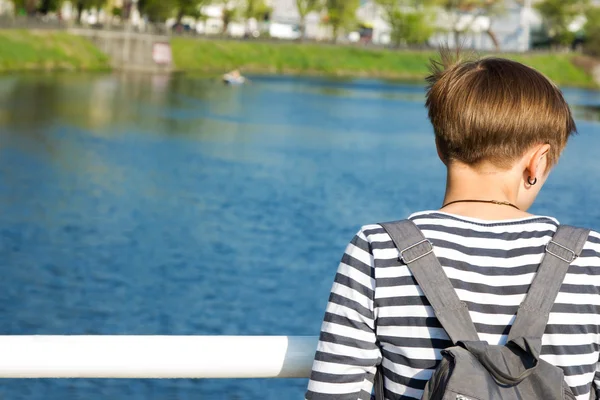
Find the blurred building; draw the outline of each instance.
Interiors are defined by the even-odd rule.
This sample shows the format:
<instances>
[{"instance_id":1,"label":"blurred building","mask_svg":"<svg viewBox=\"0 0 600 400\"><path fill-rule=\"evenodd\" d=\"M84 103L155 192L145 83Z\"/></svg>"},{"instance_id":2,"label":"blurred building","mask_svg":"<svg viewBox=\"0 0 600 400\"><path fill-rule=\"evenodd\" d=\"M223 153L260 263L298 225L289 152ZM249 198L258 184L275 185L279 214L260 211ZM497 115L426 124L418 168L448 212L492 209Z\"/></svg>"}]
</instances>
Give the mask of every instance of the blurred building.
<instances>
[{"instance_id":1,"label":"blurred building","mask_svg":"<svg viewBox=\"0 0 600 400\"><path fill-rule=\"evenodd\" d=\"M188 24L195 26L195 30L201 34L221 34L225 29L228 36L239 37L248 34L268 34L274 38L287 39L299 39L301 20L297 9L295 0L266 0L266 4L272 9L271 14L261 19L252 19L248 21L243 21L239 19L230 22L226 29L223 22L223 13L226 8L234 7L235 2L227 1L215 2L202 8L203 20L199 21L186 20ZM327 37L329 30L321 24L322 17L319 13L313 12L306 16L305 21L306 37L312 39L322 39ZM174 23L174 20L170 20L167 25Z\"/></svg>"},{"instance_id":2,"label":"blurred building","mask_svg":"<svg viewBox=\"0 0 600 400\"><path fill-rule=\"evenodd\" d=\"M278 26L280 31L285 32L290 30L299 34L300 30L301 20L296 4L296 0L267 0L267 4L272 8L270 23ZM304 22L305 26L305 35L307 39L322 40L328 39L332 36L330 29L322 23L323 16L317 12L312 12L307 15Z\"/></svg>"},{"instance_id":3,"label":"blurred building","mask_svg":"<svg viewBox=\"0 0 600 400\"><path fill-rule=\"evenodd\" d=\"M459 40L461 45L466 48L472 48L478 50L494 50L495 46L492 35L496 38L501 51L528 51L531 47L531 30L539 29L542 23L540 15L531 5L531 1L506 0L502 11L493 15L480 15L468 12L454 12L450 14L441 9L436 10L437 17L434 24L437 32L431 37L429 44L435 47L445 43L451 47L457 46L454 31L460 31ZM385 45L390 42L391 28L385 19L380 7L372 0L367 0L360 8L357 13L357 18L372 29L372 43Z\"/></svg>"},{"instance_id":4,"label":"blurred building","mask_svg":"<svg viewBox=\"0 0 600 400\"><path fill-rule=\"evenodd\" d=\"M233 37L242 37L246 32L247 27L256 29L254 22L246 23L236 20L229 22L227 27L225 27L224 20L224 16L225 10L231 6L228 1L221 3L216 3L208 5L202 7L201 11L204 17L203 19L195 20L192 18L184 18L181 22L187 25L193 26L195 31L200 34L215 35L225 33ZM174 18L167 21L167 27L175 23L175 19Z\"/></svg>"},{"instance_id":5,"label":"blurred building","mask_svg":"<svg viewBox=\"0 0 600 400\"><path fill-rule=\"evenodd\" d=\"M14 13L14 6L12 1L8 0L0 0L0 16L9 15L13 15Z\"/></svg>"}]
</instances>

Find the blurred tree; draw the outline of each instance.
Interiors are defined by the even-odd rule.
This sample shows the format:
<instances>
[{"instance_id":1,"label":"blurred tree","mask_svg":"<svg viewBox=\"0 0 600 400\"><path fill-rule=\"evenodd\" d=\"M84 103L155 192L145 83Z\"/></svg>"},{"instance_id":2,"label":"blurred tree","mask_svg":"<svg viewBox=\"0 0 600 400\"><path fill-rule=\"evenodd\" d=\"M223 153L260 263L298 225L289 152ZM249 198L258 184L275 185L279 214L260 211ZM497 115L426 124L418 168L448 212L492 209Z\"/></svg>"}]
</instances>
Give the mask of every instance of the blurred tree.
<instances>
[{"instance_id":1,"label":"blurred tree","mask_svg":"<svg viewBox=\"0 0 600 400\"><path fill-rule=\"evenodd\" d=\"M333 41L336 43L340 29L349 29L356 21L356 12L360 4L360 0L326 0L325 5L327 12L326 21L332 28L333 32Z\"/></svg>"},{"instance_id":2,"label":"blurred tree","mask_svg":"<svg viewBox=\"0 0 600 400\"><path fill-rule=\"evenodd\" d=\"M301 36L303 40L305 38L306 30L306 16L310 13L316 11L320 11L323 7L323 0L296 0L296 5L300 18L300 22Z\"/></svg>"},{"instance_id":3,"label":"blurred tree","mask_svg":"<svg viewBox=\"0 0 600 400\"><path fill-rule=\"evenodd\" d=\"M224 4L222 10L222 20L223 24L222 33L225 34L228 32L229 24L237 19L239 15L239 5L231 2L227 2L229 3Z\"/></svg>"},{"instance_id":4,"label":"blurred tree","mask_svg":"<svg viewBox=\"0 0 600 400\"><path fill-rule=\"evenodd\" d=\"M203 6L210 4L213 0L175 0L174 2L176 10L176 23L180 24L183 17L188 16L195 18L199 18L201 15L201 10Z\"/></svg>"},{"instance_id":5,"label":"blurred tree","mask_svg":"<svg viewBox=\"0 0 600 400\"><path fill-rule=\"evenodd\" d=\"M176 7L176 0L139 0L138 5L140 13L146 15L150 21L154 23L163 22L173 15L175 11Z\"/></svg>"},{"instance_id":6,"label":"blurred tree","mask_svg":"<svg viewBox=\"0 0 600 400\"><path fill-rule=\"evenodd\" d=\"M25 12L26 14L31 16L36 14L39 4L40 6L40 1L38 0L13 0L13 3L15 7L15 11L16 13Z\"/></svg>"},{"instance_id":7,"label":"blurred tree","mask_svg":"<svg viewBox=\"0 0 600 400\"><path fill-rule=\"evenodd\" d=\"M76 22L81 23L82 12L89 9L94 8L99 8L106 4L106 0L75 0L73 2L77 12Z\"/></svg>"},{"instance_id":8,"label":"blurred tree","mask_svg":"<svg viewBox=\"0 0 600 400\"><path fill-rule=\"evenodd\" d=\"M201 17L201 11L202 7L212 3L212 0L139 0L138 6L141 13L147 15L150 21L155 22L163 22L173 16L176 18L176 24L180 24L184 16L189 16L197 19Z\"/></svg>"},{"instance_id":9,"label":"blurred tree","mask_svg":"<svg viewBox=\"0 0 600 400\"><path fill-rule=\"evenodd\" d=\"M434 31L431 21L431 15L424 11L414 11L416 12L401 13L397 13L395 17L399 20L397 27L392 36L394 41L397 46L403 42L409 45L414 45L426 43L433 33Z\"/></svg>"},{"instance_id":10,"label":"blurred tree","mask_svg":"<svg viewBox=\"0 0 600 400\"><path fill-rule=\"evenodd\" d=\"M485 32L492 42L497 52L500 48L500 44L495 33L492 28L493 22L493 18L505 12L505 0L437 0L436 3L444 9L449 19L450 25L453 32L456 46L460 45L460 36L472 29L474 23L477 21L478 17L485 16L489 18L489 25ZM469 23L464 23L464 17L469 14L472 17Z\"/></svg>"},{"instance_id":11,"label":"blurred tree","mask_svg":"<svg viewBox=\"0 0 600 400\"><path fill-rule=\"evenodd\" d=\"M60 10L65 0L41 0L39 6L38 11L43 14L46 14L50 12L56 12Z\"/></svg>"},{"instance_id":12,"label":"blurred tree","mask_svg":"<svg viewBox=\"0 0 600 400\"><path fill-rule=\"evenodd\" d=\"M584 29L586 40L584 47L584 51L588 54L596 57L600 57L600 8L596 7L589 7L586 13L586 23Z\"/></svg>"},{"instance_id":13,"label":"blurred tree","mask_svg":"<svg viewBox=\"0 0 600 400\"><path fill-rule=\"evenodd\" d=\"M569 30L569 25L579 16L584 15L588 7L588 0L545 0L535 5L542 17L544 26L552 43L556 45L564 46L568 46L572 44L575 38L575 33Z\"/></svg>"},{"instance_id":14,"label":"blurred tree","mask_svg":"<svg viewBox=\"0 0 600 400\"><path fill-rule=\"evenodd\" d=\"M250 19L264 20L266 15L270 15L272 11L271 7L267 6L264 0L245 0L245 4L243 8L243 17L245 18L247 26L246 27L246 33L247 35L251 34L250 29L248 24Z\"/></svg>"},{"instance_id":15,"label":"blurred tree","mask_svg":"<svg viewBox=\"0 0 600 400\"><path fill-rule=\"evenodd\" d=\"M421 44L427 41L434 31L433 27L432 14L426 9L432 5L432 0L418 1L379 0L375 2L382 8L384 20L388 23L391 29L391 40L394 46L398 47L402 44Z\"/></svg>"}]
</instances>

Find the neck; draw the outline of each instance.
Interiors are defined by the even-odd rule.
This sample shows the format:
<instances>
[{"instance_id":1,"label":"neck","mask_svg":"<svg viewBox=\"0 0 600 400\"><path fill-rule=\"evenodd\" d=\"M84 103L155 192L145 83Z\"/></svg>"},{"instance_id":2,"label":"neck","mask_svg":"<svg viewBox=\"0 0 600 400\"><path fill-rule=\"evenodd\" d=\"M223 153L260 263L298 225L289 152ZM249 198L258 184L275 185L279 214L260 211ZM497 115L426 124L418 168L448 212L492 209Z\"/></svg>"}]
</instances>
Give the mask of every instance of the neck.
<instances>
[{"instance_id":1,"label":"neck","mask_svg":"<svg viewBox=\"0 0 600 400\"><path fill-rule=\"evenodd\" d=\"M518 171L508 170L500 170L492 166L484 165L474 168L460 163L453 163L448 166L446 191L443 204L461 200L492 200L500 202L506 202L517 205L517 201L520 182L520 177ZM525 212L506 205L483 203L462 203L458 202L444 207L443 211L465 216L483 219L507 219L523 217L530 215Z\"/></svg>"}]
</instances>

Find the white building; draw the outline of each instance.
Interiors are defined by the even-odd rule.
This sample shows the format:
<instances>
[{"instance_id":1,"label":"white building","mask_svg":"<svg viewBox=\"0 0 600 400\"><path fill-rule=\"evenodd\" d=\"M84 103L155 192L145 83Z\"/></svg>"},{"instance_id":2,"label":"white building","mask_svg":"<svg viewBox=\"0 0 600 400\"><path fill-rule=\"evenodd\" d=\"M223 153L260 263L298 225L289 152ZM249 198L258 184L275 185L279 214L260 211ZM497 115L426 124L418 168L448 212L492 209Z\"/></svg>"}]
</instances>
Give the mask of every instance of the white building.
<instances>
[{"instance_id":1,"label":"white building","mask_svg":"<svg viewBox=\"0 0 600 400\"><path fill-rule=\"evenodd\" d=\"M513 0L506 0L503 12L493 16L481 15L466 12L446 15L442 9L436 10L437 18L435 22L437 32L430 38L429 45L436 46L446 44L451 47L456 46L454 32L455 28L462 32L459 38L463 47L479 50L494 50L494 44L488 33L489 29L495 34L501 51L526 51L530 49L531 30L537 28L541 25L541 19L539 15L530 5L530 1L524 1L525 5ZM373 42L377 44L389 44L391 29L385 20L380 8L372 0L368 0L360 8L357 13L357 17L364 23L369 24L373 29Z\"/></svg>"},{"instance_id":2,"label":"white building","mask_svg":"<svg viewBox=\"0 0 600 400\"><path fill-rule=\"evenodd\" d=\"M8 0L0 0L0 16L9 15L13 16L14 12L14 6L12 1Z\"/></svg>"},{"instance_id":3,"label":"white building","mask_svg":"<svg viewBox=\"0 0 600 400\"><path fill-rule=\"evenodd\" d=\"M267 0L267 4L272 8L271 21L273 23L281 25L289 25L292 29L297 30L301 23L300 15L299 15L295 0ZM329 27L325 26L321 23L322 19L322 15L317 12L312 12L307 15L305 19L305 36L310 39L323 40L331 37L331 31Z\"/></svg>"}]
</instances>

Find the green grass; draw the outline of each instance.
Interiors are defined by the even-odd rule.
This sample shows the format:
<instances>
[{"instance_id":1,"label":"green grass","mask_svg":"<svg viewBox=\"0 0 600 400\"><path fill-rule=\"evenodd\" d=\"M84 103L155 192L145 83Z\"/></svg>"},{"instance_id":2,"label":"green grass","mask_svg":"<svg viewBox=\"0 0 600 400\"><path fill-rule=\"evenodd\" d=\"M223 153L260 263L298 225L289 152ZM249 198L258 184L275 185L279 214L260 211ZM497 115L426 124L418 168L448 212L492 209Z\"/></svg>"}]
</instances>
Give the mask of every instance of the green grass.
<instances>
[{"instance_id":1,"label":"green grass","mask_svg":"<svg viewBox=\"0 0 600 400\"><path fill-rule=\"evenodd\" d=\"M597 88L599 84L594 81L593 77L582 68L573 64L573 59L577 56L572 54L564 54L540 53L542 54L514 55L508 55L507 57L530 66L543 73L557 84L563 86L585 87L592 88Z\"/></svg>"},{"instance_id":2,"label":"green grass","mask_svg":"<svg viewBox=\"0 0 600 400\"><path fill-rule=\"evenodd\" d=\"M220 74L235 68L241 68L246 73L275 74L302 74L356 77L374 77L404 80L421 80L427 75L429 59L436 56L436 52L418 51L393 51L321 44L275 43L216 40L206 40L191 38L172 38L173 55L177 69L182 71ZM87 39L61 32L51 31L0 30L0 72L36 70L110 70L110 60ZM537 54L503 55L536 68L560 85L582 87L596 87L591 75L572 63L573 55L541 53Z\"/></svg>"},{"instance_id":3,"label":"green grass","mask_svg":"<svg viewBox=\"0 0 600 400\"><path fill-rule=\"evenodd\" d=\"M364 76L406 80L423 79L428 73L428 65L429 59L436 56L436 52L418 51L395 51L314 44L280 43L249 42L184 38L173 38L171 43L176 68L183 71L211 73L222 73L235 68L241 68L245 73L311 74L360 77ZM590 75L572 63L573 55L541 53L522 55L503 54L502 56L522 62L539 70L560 85L582 87L594 87L595 83Z\"/></svg>"},{"instance_id":4,"label":"green grass","mask_svg":"<svg viewBox=\"0 0 600 400\"><path fill-rule=\"evenodd\" d=\"M0 30L0 72L17 71L52 70L106 70L110 69L109 59L87 39L61 32L48 31L13 30Z\"/></svg>"},{"instance_id":5,"label":"green grass","mask_svg":"<svg viewBox=\"0 0 600 400\"><path fill-rule=\"evenodd\" d=\"M244 72L259 73L321 74L343 76L371 76L404 79L420 79L427 73L427 62L433 53L421 52L394 52L382 50L368 50L350 47L312 44L251 42L191 39L187 38L173 38L171 42L175 64L178 69L186 71L211 72L223 72L236 68L242 68Z\"/></svg>"}]
</instances>

